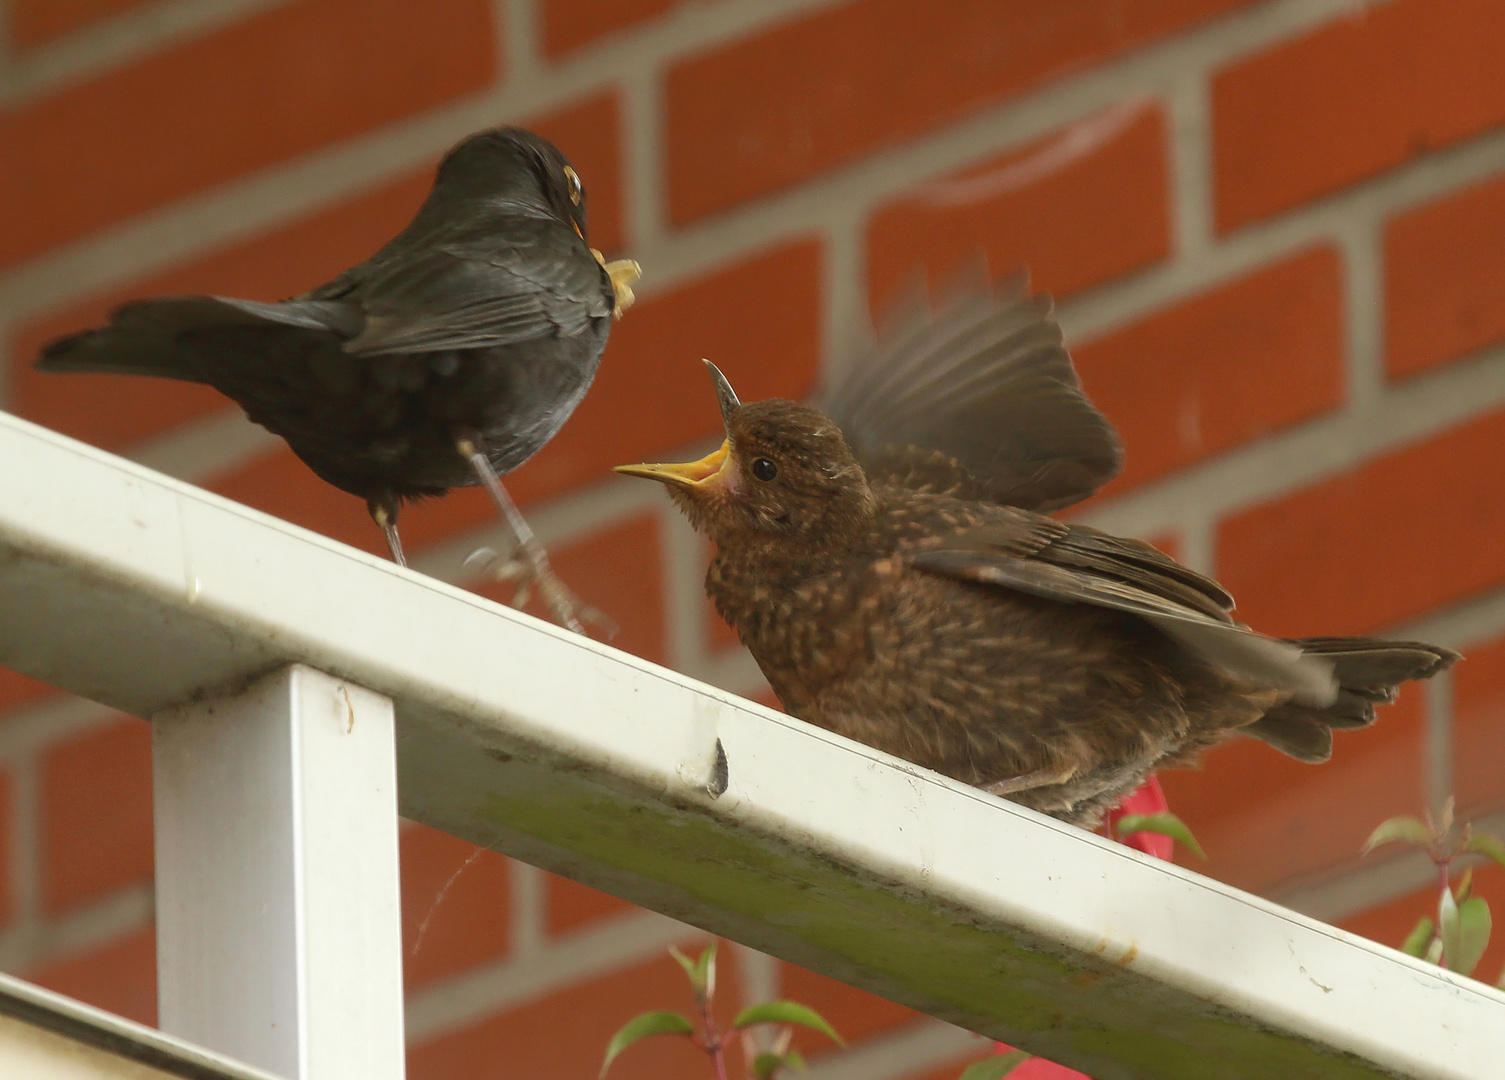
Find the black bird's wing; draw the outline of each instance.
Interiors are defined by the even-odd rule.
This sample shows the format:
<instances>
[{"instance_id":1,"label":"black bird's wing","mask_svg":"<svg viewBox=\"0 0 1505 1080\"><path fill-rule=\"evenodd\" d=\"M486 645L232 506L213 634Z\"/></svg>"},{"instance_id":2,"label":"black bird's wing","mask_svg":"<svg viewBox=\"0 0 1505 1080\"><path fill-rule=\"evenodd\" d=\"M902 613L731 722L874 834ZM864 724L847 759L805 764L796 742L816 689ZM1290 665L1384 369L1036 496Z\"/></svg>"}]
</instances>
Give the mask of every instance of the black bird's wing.
<instances>
[{"instance_id":1,"label":"black bird's wing","mask_svg":"<svg viewBox=\"0 0 1505 1080\"><path fill-rule=\"evenodd\" d=\"M1147 544L1023 511L1004 509L994 521L967 530L910 556L912 566L946 576L991 584L1066 603L1088 604L1139 615L1213 666L1261 685L1291 692L1299 702L1321 705L1331 704L1337 691L1331 659L1311 655L1298 644L1266 638L1233 621L1231 597L1214 581L1192 571Z\"/></svg>"},{"instance_id":2,"label":"black bird's wing","mask_svg":"<svg viewBox=\"0 0 1505 1080\"><path fill-rule=\"evenodd\" d=\"M994 295L980 290L934 314L923 301L879 349L845 369L821 394L818 406L837 422L858 459L873 478L929 490L961 488L957 465L973 480L972 497L1044 512L1067 506L1086 498L1120 471L1123 451L1114 428L1084 395L1047 296L1027 297L1025 276L1017 275Z\"/></svg>"},{"instance_id":3,"label":"black bird's wing","mask_svg":"<svg viewBox=\"0 0 1505 1080\"><path fill-rule=\"evenodd\" d=\"M612 317L613 295L609 279L586 245L568 225L552 218L514 213L488 216L487 221L446 224L420 237L405 237L405 244L385 251L287 306L335 300L358 306L365 316L362 328L344 347L356 356L490 347L553 336L575 336L595 320Z\"/></svg>"}]
</instances>

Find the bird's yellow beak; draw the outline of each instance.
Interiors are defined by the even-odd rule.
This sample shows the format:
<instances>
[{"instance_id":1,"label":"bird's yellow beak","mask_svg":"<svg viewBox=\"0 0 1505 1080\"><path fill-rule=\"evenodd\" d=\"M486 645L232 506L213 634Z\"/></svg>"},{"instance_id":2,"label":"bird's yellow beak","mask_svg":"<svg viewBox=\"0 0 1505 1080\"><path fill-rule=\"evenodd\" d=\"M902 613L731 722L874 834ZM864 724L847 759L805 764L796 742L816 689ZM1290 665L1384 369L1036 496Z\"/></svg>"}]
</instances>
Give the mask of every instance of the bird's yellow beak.
<instances>
[{"instance_id":1,"label":"bird's yellow beak","mask_svg":"<svg viewBox=\"0 0 1505 1080\"><path fill-rule=\"evenodd\" d=\"M726 439L718 449L705 457L694 462L662 464L636 464L615 466L614 471L625 474L647 478L666 483L697 487L717 482L728 470L731 459L730 439Z\"/></svg>"}]
</instances>

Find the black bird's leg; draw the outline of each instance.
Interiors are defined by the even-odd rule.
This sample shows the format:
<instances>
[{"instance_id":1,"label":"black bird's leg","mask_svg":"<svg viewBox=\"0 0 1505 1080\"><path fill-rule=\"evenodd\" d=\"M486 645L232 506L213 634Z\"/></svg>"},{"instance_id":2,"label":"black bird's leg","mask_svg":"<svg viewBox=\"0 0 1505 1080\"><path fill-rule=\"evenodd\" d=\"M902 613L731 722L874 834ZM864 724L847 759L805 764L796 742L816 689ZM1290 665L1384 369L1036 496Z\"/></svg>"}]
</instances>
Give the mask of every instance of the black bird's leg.
<instances>
[{"instance_id":1,"label":"black bird's leg","mask_svg":"<svg viewBox=\"0 0 1505 1080\"><path fill-rule=\"evenodd\" d=\"M368 497L368 511L385 536L393 559L399 566L407 566L397 526L398 509L399 505L397 498L389 491L385 491Z\"/></svg>"},{"instance_id":2,"label":"black bird's leg","mask_svg":"<svg viewBox=\"0 0 1505 1080\"><path fill-rule=\"evenodd\" d=\"M486 453L479 436L462 435L457 438L457 449L469 461L479 480L487 490L512 534L514 548L526 563L521 572L524 580L519 593L525 597L528 578L534 581L560 624L577 633L585 634L582 618L591 619L597 614L576 597L553 572L546 553L502 484ZM522 601L518 599L513 606L520 606Z\"/></svg>"}]
</instances>

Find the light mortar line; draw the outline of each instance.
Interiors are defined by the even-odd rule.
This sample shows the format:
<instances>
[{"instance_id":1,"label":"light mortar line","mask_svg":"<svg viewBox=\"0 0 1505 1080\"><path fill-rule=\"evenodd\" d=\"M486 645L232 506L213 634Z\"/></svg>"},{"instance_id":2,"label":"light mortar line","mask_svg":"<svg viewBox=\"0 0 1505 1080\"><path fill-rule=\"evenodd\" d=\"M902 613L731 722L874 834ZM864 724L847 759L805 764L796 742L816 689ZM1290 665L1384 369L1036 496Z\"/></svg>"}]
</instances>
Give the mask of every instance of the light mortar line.
<instances>
[{"instance_id":1,"label":"light mortar line","mask_svg":"<svg viewBox=\"0 0 1505 1080\"><path fill-rule=\"evenodd\" d=\"M1344 306L1348 401L1360 409L1368 408L1386 392L1384 328L1384 263L1379 241L1380 223L1372 220L1354 221L1340 233L1339 245L1344 271Z\"/></svg>"},{"instance_id":2,"label":"light mortar line","mask_svg":"<svg viewBox=\"0 0 1505 1080\"><path fill-rule=\"evenodd\" d=\"M1454 741L1453 737L1454 697L1453 674L1443 671L1425 683L1425 711L1426 721L1424 779L1429 808L1435 820L1440 820L1444 804L1454 795Z\"/></svg>"},{"instance_id":3,"label":"light mortar line","mask_svg":"<svg viewBox=\"0 0 1505 1080\"><path fill-rule=\"evenodd\" d=\"M544 950L547 937L547 911L546 883L544 872L538 868L515 859L509 859L509 924L510 957L518 959L534 956Z\"/></svg>"},{"instance_id":4,"label":"light mortar line","mask_svg":"<svg viewBox=\"0 0 1505 1080\"><path fill-rule=\"evenodd\" d=\"M138 217L32 261L0 281L0 307L28 317L314 211L432 160L463 135L506 119L519 119L623 82L639 72L661 70L669 61L721 44L834 0L740 0L712 6L689 5L639 32L575 55L528 80L400 122ZM680 231L660 244L645 236L633 252L651 270L643 285L644 296L784 239L819 230L831 214L876 204L894 193L1135 96L1168 92L1193 69L1208 71L1232 57L1351 9L1351 0L1278 0L1212 22L1073 78L1066 79L894 149L875 153L804 184Z\"/></svg>"},{"instance_id":5,"label":"light mortar line","mask_svg":"<svg viewBox=\"0 0 1505 1080\"><path fill-rule=\"evenodd\" d=\"M662 72L657 65L645 65L625 72L620 84L620 128L622 203L625 244L631 251L647 250L661 244L668 227L668 196L667 157L664 132ZM651 296L652 283L644 283Z\"/></svg>"},{"instance_id":6,"label":"light mortar line","mask_svg":"<svg viewBox=\"0 0 1505 1080\"><path fill-rule=\"evenodd\" d=\"M657 523L661 540L660 569L664 585L663 596L668 632L668 666L682 672L693 670L702 664L709 652L707 634L702 569L704 558L701 540L682 513L665 499L659 499L657 510Z\"/></svg>"},{"instance_id":7,"label":"light mortar line","mask_svg":"<svg viewBox=\"0 0 1505 1080\"><path fill-rule=\"evenodd\" d=\"M10 757L7 763L11 781L11 854L9 878L15 915L13 925L22 933L36 934L42 915L40 788L37 756L35 750Z\"/></svg>"},{"instance_id":8,"label":"light mortar line","mask_svg":"<svg viewBox=\"0 0 1505 1080\"><path fill-rule=\"evenodd\" d=\"M409 996L406 1008L406 1033L410 1046L416 1046L499 1013L563 989L630 966L663 956L668 946L705 939L704 932L655 913L644 911L630 913L552 942L535 953L476 970Z\"/></svg>"},{"instance_id":9,"label":"light mortar line","mask_svg":"<svg viewBox=\"0 0 1505 1080\"><path fill-rule=\"evenodd\" d=\"M853 352L872 337L867 300L865 221L860 208L853 208L850 212L832 215L822 235L821 373L830 376L841 366L854 360Z\"/></svg>"},{"instance_id":10,"label":"light mortar line","mask_svg":"<svg viewBox=\"0 0 1505 1080\"><path fill-rule=\"evenodd\" d=\"M4 713L4 722L0 726L0 762L23 767L40 748L116 721L119 715L98 704L74 696L61 694L30 705L24 705Z\"/></svg>"},{"instance_id":11,"label":"light mortar line","mask_svg":"<svg viewBox=\"0 0 1505 1080\"><path fill-rule=\"evenodd\" d=\"M494 20L503 40L502 59L499 86L535 79L542 65L541 24L536 0L494 0Z\"/></svg>"},{"instance_id":12,"label":"light mortar line","mask_svg":"<svg viewBox=\"0 0 1505 1080\"><path fill-rule=\"evenodd\" d=\"M730 943L736 954L736 967L742 1007L778 999L781 995L781 965L776 958L738 943Z\"/></svg>"},{"instance_id":13,"label":"light mortar line","mask_svg":"<svg viewBox=\"0 0 1505 1080\"><path fill-rule=\"evenodd\" d=\"M1209 577L1216 578L1216 520L1210 515L1193 511L1185 515L1177 529L1181 548L1180 561L1190 568Z\"/></svg>"},{"instance_id":14,"label":"light mortar line","mask_svg":"<svg viewBox=\"0 0 1505 1080\"><path fill-rule=\"evenodd\" d=\"M1332 924L1433 884L1437 881L1435 867L1424 851L1405 849L1387 857L1373 857L1352 863L1344 870L1266 894L1271 901ZM1475 830L1505 836L1505 811L1497 811L1472 819Z\"/></svg>"},{"instance_id":15,"label":"light mortar line","mask_svg":"<svg viewBox=\"0 0 1505 1080\"><path fill-rule=\"evenodd\" d=\"M992 1042L967 1030L927 1017L891 1033L865 1040L855 1048L817 1060L809 1065L808 1080L898 1080L954 1062L958 1064L957 1073L961 1072L960 1062L964 1057L986 1051Z\"/></svg>"},{"instance_id":16,"label":"light mortar line","mask_svg":"<svg viewBox=\"0 0 1505 1080\"><path fill-rule=\"evenodd\" d=\"M1210 185L1213 172L1209 91L1206 72L1197 72L1175 82L1164 98L1168 113L1168 172L1170 177L1173 233L1176 253L1183 257L1200 251L1212 243L1213 199Z\"/></svg>"},{"instance_id":17,"label":"light mortar line","mask_svg":"<svg viewBox=\"0 0 1505 1080\"><path fill-rule=\"evenodd\" d=\"M53 960L111 943L123 936L151 925L154 918L154 893L151 884L142 883L116 892L86 907L46 919L17 925L0 936L0 970L26 972Z\"/></svg>"},{"instance_id":18,"label":"light mortar line","mask_svg":"<svg viewBox=\"0 0 1505 1080\"><path fill-rule=\"evenodd\" d=\"M1471 361L1459 362L1392 388L1370 408L1342 410L1264 437L1255 443L1200 464L1189 466L1175 475L1095 507L1080 516L1083 521L1105 530L1142 536L1175 527L1185 514L1194 511L1214 518L1285 495L1368 462L1377 455L1418 442L1505 405L1505 348L1496 348Z\"/></svg>"},{"instance_id":19,"label":"light mortar line","mask_svg":"<svg viewBox=\"0 0 1505 1080\"><path fill-rule=\"evenodd\" d=\"M94 22L15 58L6 68L0 86L0 106L16 106L25 98L44 95L163 50L190 38L201 36L245 18L287 4L293 0L159 0L143 7Z\"/></svg>"},{"instance_id":20,"label":"light mortar line","mask_svg":"<svg viewBox=\"0 0 1505 1080\"><path fill-rule=\"evenodd\" d=\"M1505 636L1505 589L1495 589L1481 596L1475 596L1407 623L1396 629L1391 636L1434 642L1466 653L1470 647L1490 642Z\"/></svg>"},{"instance_id":21,"label":"light mortar line","mask_svg":"<svg viewBox=\"0 0 1505 1080\"><path fill-rule=\"evenodd\" d=\"M249 420L238 405L179 425L131 448L122 456L165 474L188 482L201 483L247 464L284 445L282 439Z\"/></svg>"}]
</instances>

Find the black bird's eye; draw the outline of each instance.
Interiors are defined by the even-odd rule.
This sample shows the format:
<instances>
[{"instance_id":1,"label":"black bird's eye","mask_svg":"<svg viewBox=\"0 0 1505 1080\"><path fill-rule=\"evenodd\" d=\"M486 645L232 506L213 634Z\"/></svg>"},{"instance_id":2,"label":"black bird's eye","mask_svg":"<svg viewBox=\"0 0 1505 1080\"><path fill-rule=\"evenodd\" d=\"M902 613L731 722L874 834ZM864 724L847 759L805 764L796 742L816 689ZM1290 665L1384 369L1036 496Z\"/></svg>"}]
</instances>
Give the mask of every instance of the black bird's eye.
<instances>
[{"instance_id":1,"label":"black bird's eye","mask_svg":"<svg viewBox=\"0 0 1505 1080\"><path fill-rule=\"evenodd\" d=\"M768 458L759 457L752 462L751 470L755 478L761 481L771 481L777 477L778 473L776 464Z\"/></svg>"},{"instance_id":2,"label":"black bird's eye","mask_svg":"<svg viewBox=\"0 0 1505 1080\"><path fill-rule=\"evenodd\" d=\"M570 199L575 206L580 205L583 195L582 185L578 175L572 167L567 165L562 168L567 181Z\"/></svg>"}]
</instances>

